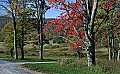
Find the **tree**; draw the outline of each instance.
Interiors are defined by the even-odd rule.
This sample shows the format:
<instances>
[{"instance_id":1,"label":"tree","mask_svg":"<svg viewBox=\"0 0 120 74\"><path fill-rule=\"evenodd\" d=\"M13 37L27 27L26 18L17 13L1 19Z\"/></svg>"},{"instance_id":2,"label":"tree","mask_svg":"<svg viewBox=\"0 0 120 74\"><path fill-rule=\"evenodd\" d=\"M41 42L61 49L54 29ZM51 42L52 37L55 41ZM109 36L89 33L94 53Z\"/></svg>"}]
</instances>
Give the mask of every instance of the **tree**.
<instances>
[{"instance_id":1,"label":"tree","mask_svg":"<svg viewBox=\"0 0 120 74\"><path fill-rule=\"evenodd\" d=\"M24 42L25 38L24 39L25 33L25 32L30 30L30 25L31 27L30 23L31 25L31 18L33 14L33 12L30 7L29 4L31 1L25 0L20 0L18 3L17 9L16 13L18 18L17 19L18 24L21 24L18 26L22 27L20 28L21 38L20 43L21 55L21 59L24 59L24 49L23 51L24 46Z\"/></svg>"},{"instance_id":2,"label":"tree","mask_svg":"<svg viewBox=\"0 0 120 74\"><path fill-rule=\"evenodd\" d=\"M111 60L111 59L115 59L115 52L117 52L119 48L118 48L119 47L119 28L120 28L120 26L119 26L119 21L117 19L119 19L118 17L119 17L119 14L117 14L118 13L118 10L115 11L115 12L109 17L109 20L107 25L109 25L109 27L108 26L109 30L108 31L109 31L109 34L108 34L108 49L109 49L109 60ZM117 18L117 19L116 18Z\"/></svg>"},{"instance_id":3,"label":"tree","mask_svg":"<svg viewBox=\"0 0 120 74\"><path fill-rule=\"evenodd\" d=\"M17 46L17 40L16 27L16 13L17 5L14 4L17 4L18 1L16 0L14 1L8 0L8 2L10 5L10 10L6 9L7 11L11 13L13 22L14 27L13 25L14 29L14 47L15 55L15 59L18 59Z\"/></svg>"},{"instance_id":4,"label":"tree","mask_svg":"<svg viewBox=\"0 0 120 74\"><path fill-rule=\"evenodd\" d=\"M2 1L9 4L10 9L7 9L9 8L4 5L0 4L0 6L2 6L6 11L12 15L12 17L14 28L14 47L15 55L15 59L18 59L17 48L17 42L16 37L17 39L16 35L17 37L16 32L16 13L15 15L16 11L16 8L18 7L16 7L17 1L18 0L14 1L9 0L7 1ZM15 4L14 4L14 3L15 3Z\"/></svg>"},{"instance_id":5,"label":"tree","mask_svg":"<svg viewBox=\"0 0 120 74\"><path fill-rule=\"evenodd\" d=\"M25 19L27 19L27 13L29 12L27 10L25 10L26 1L24 0L23 1L19 1L19 7L18 7L19 8L17 12L17 14L20 14L18 15L19 18L17 19L20 21L19 23L21 27L21 30L20 30L21 31L20 49L21 49L21 58L23 60L24 59L24 50L23 50L23 47L24 47L24 28L25 28L25 24L26 24ZM20 11L22 11L20 12ZM21 7L20 6L21 6ZM26 18L25 18L26 17Z\"/></svg>"},{"instance_id":6,"label":"tree","mask_svg":"<svg viewBox=\"0 0 120 74\"><path fill-rule=\"evenodd\" d=\"M45 5L45 0L39 0L33 1L35 0L31 1L34 3L32 5L31 3L32 10L33 8L35 15L34 13L34 17L36 20L37 24L37 28L38 36L37 34L38 38L38 44L40 51L39 50L40 55L40 59L43 59L43 36L44 38L43 32L43 28L45 20L45 13L47 9L50 9L46 7L48 6Z\"/></svg>"},{"instance_id":7,"label":"tree","mask_svg":"<svg viewBox=\"0 0 120 74\"><path fill-rule=\"evenodd\" d=\"M24 53L23 49L24 43L24 31L26 23L28 22L27 19L31 16L32 12L31 12L29 7L28 7L26 3L28 2L25 0L18 0L20 1L16 0L8 0L7 4L8 2L9 4L9 8L8 8L3 5L0 5L5 8L7 12L11 14L13 19L12 18L13 22L14 26L13 25L14 29L14 46L15 54L15 58L18 59L17 48L17 43L20 43L19 44L19 46L21 50L21 57L22 55L21 59L24 59ZM19 24L17 23L22 24L19 26L23 27L21 29L21 39L20 37L21 41L20 39L19 42L17 42L17 37L15 36L17 36L16 31L16 24ZM26 9L25 7L26 5Z\"/></svg>"},{"instance_id":8,"label":"tree","mask_svg":"<svg viewBox=\"0 0 120 74\"><path fill-rule=\"evenodd\" d=\"M53 26L52 27L54 30L55 31L59 32L63 38L72 43L75 48L80 49L81 45L80 46L81 42L85 44L83 45L86 46L86 49L88 61L88 66L95 65L95 35L98 31L101 25L105 20L106 22L106 19L109 13L109 11L115 7L111 7L115 5L115 2L114 1L110 1L106 2L104 6L102 6L103 8L106 12L105 17L101 20L99 21L102 21L98 24L95 24L96 15L99 3L98 5L98 2L100 1L96 0L84 0L78 1L74 3L67 2L66 4L65 0L58 0L60 1L52 0L48 0L48 3L52 3L52 7L58 8L62 10L63 10L63 12L57 19L50 21L46 24L49 27L51 27L49 24L55 25ZM65 37L69 35L69 36L71 38ZM72 38L74 39L71 39Z\"/></svg>"},{"instance_id":9,"label":"tree","mask_svg":"<svg viewBox=\"0 0 120 74\"><path fill-rule=\"evenodd\" d=\"M10 49L10 56L13 57L13 39L12 38L14 37L12 33L13 33L13 28L11 23L7 23L4 27L1 32L2 36L3 37L4 37L3 41L4 41L3 45L7 48Z\"/></svg>"},{"instance_id":10,"label":"tree","mask_svg":"<svg viewBox=\"0 0 120 74\"><path fill-rule=\"evenodd\" d=\"M108 52L109 56L109 60L113 59L114 57L115 59L115 52L117 52L117 49L119 48L117 48L119 40L118 39L118 34L117 34L119 31L118 32L119 24L117 19L119 19L118 16L117 12L118 14L118 4L117 6L113 8L116 8L110 11L112 12L109 12L109 14L106 19L108 20L102 24L100 29L99 30L97 35L95 36L100 37L98 36L102 35L102 38L105 37L103 38L105 39L100 39L103 40L104 41L104 45L108 47L108 48L109 54ZM98 11L103 13L98 15L100 16L97 15L97 16L99 19L103 16L106 16L104 15L105 13L105 12L100 10ZM114 19L117 18L116 20ZM100 44L100 40L99 41ZM108 44L107 42L108 40ZM105 7L105 4L104 5Z\"/></svg>"},{"instance_id":11,"label":"tree","mask_svg":"<svg viewBox=\"0 0 120 74\"><path fill-rule=\"evenodd\" d=\"M14 44L14 39L13 41L14 37L14 32L13 25L11 21L10 21L6 24L5 25L1 32L2 36L3 37L4 37L3 41L4 41L3 45L10 50L10 56L13 57L13 50L14 46L13 48ZM21 37L19 32L20 28L18 25L16 30L17 32L17 43L19 47L20 45L20 41Z\"/></svg>"},{"instance_id":12,"label":"tree","mask_svg":"<svg viewBox=\"0 0 120 74\"><path fill-rule=\"evenodd\" d=\"M38 44L40 51L39 50L40 57L38 58L43 59L43 55L42 57L43 53L42 51L43 49L41 45L43 44L41 44L42 42L40 36L40 29L41 31L40 27L43 25L39 23L41 23L41 19L42 20L44 19L40 17L43 16L41 14L41 10L42 12L41 7L41 0L32 1L35 3L32 5L34 12L35 10L35 16L34 16L36 20L37 24L37 31L39 36L38 37ZM40 48L40 46L41 46L41 47Z\"/></svg>"}]
</instances>

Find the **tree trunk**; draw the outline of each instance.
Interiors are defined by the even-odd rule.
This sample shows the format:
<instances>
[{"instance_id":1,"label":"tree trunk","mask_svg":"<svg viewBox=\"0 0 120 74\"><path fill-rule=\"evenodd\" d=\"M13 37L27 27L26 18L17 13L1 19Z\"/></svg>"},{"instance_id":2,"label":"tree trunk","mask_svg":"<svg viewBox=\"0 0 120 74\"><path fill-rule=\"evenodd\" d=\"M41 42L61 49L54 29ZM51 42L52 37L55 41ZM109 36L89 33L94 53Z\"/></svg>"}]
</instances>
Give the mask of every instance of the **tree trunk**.
<instances>
[{"instance_id":1,"label":"tree trunk","mask_svg":"<svg viewBox=\"0 0 120 74\"><path fill-rule=\"evenodd\" d=\"M40 44L40 59L43 60L43 43L44 45L43 40L43 35L44 37L43 32L44 20L43 16L44 14L45 13L41 12L40 17L40 30L41 34L40 39L41 43ZM40 7L42 11L44 10L45 2L44 0L41 0L41 6Z\"/></svg>"},{"instance_id":2,"label":"tree trunk","mask_svg":"<svg viewBox=\"0 0 120 74\"><path fill-rule=\"evenodd\" d=\"M109 56L109 60L112 60L112 51L110 47L108 49Z\"/></svg>"},{"instance_id":3,"label":"tree trunk","mask_svg":"<svg viewBox=\"0 0 120 74\"><path fill-rule=\"evenodd\" d=\"M77 55L77 59L80 59L80 51L76 51Z\"/></svg>"},{"instance_id":4,"label":"tree trunk","mask_svg":"<svg viewBox=\"0 0 120 74\"><path fill-rule=\"evenodd\" d=\"M13 20L14 30L14 49L15 55L15 59L18 59L17 48L17 40L16 27L16 22L14 14L12 13ZM12 11L13 13L13 10Z\"/></svg>"},{"instance_id":5,"label":"tree trunk","mask_svg":"<svg viewBox=\"0 0 120 74\"><path fill-rule=\"evenodd\" d=\"M88 66L96 65L95 64L95 44L94 39L95 35L94 28L95 27L94 22L97 10L98 4L98 0L92 0L94 1L90 0L82 0L81 4L82 2L82 6L84 13L84 15L87 15L85 16L84 17L83 23L84 21L84 28L85 32L86 42L85 41L86 45L86 49L88 61ZM93 4L91 3L94 2Z\"/></svg>"},{"instance_id":6,"label":"tree trunk","mask_svg":"<svg viewBox=\"0 0 120 74\"><path fill-rule=\"evenodd\" d=\"M95 65L95 43L93 41L87 48L87 52L88 64L89 67L93 65Z\"/></svg>"},{"instance_id":7,"label":"tree trunk","mask_svg":"<svg viewBox=\"0 0 120 74\"><path fill-rule=\"evenodd\" d=\"M114 34L112 34L112 58L115 59L115 55L114 44Z\"/></svg>"},{"instance_id":8,"label":"tree trunk","mask_svg":"<svg viewBox=\"0 0 120 74\"><path fill-rule=\"evenodd\" d=\"M40 33L40 20L38 20L37 23L37 31L39 35ZM38 45L40 48L40 36L38 36Z\"/></svg>"},{"instance_id":9,"label":"tree trunk","mask_svg":"<svg viewBox=\"0 0 120 74\"><path fill-rule=\"evenodd\" d=\"M16 32L16 24L14 24L14 47L15 55L15 59L18 59L17 48L17 39L16 35L17 37Z\"/></svg>"},{"instance_id":10,"label":"tree trunk","mask_svg":"<svg viewBox=\"0 0 120 74\"><path fill-rule=\"evenodd\" d=\"M42 39L43 41L42 35L42 34L38 36L38 44L40 51L39 50L40 57L39 57L42 61L43 57L43 43ZM37 30L39 35L41 31L42 33L40 26L41 25L43 24L40 24L40 20L38 20L38 25ZM41 18L41 20L42 20L42 19Z\"/></svg>"},{"instance_id":11,"label":"tree trunk","mask_svg":"<svg viewBox=\"0 0 120 74\"><path fill-rule=\"evenodd\" d=\"M24 21L22 25L21 36L22 36L21 39L21 59L24 60L24 49L23 51L24 45L24 29L25 23ZM27 1L23 0L23 8L25 11L25 6L26 2ZM23 20L25 20L25 16L23 14Z\"/></svg>"},{"instance_id":12,"label":"tree trunk","mask_svg":"<svg viewBox=\"0 0 120 74\"><path fill-rule=\"evenodd\" d=\"M113 59L112 58L112 54L111 43L111 38L109 34L108 37L108 48L109 60Z\"/></svg>"},{"instance_id":13,"label":"tree trunk","mask_svg":"<svg viewBox=\"0 0 120 74\"><path fill-rule=\"evenodd\" d=\"M118 53L117 60L120 60L120 50L118 50Z\"/></svg>"},{"instance_id":14,"label":"tree trunk","mask_svg":"<svg viewBox=\"0 0 120 74\"><path fill-rule=\"evenodd\" d=\"M109 60L113 60L111 59L115 58L114 49L114 35L108 35L108 48Z\"/></svg>"},{"instance_id":15,"label":"tree trunk","mask_svg":"<svg viewBox=\"0 0 120 74\"><path fill-rule=\"evenodd\" d=\"M120 60L120 44L119 42L119 46L118 53L117 60Z\"/></svg>"},{"instance_id":16,"label":"tree trunk","mask_svg":"<svg viewBox=\"0 0 120 74\"><path fill-rule=\"evenodd\" d=\"M40 32L41 32L40 39L40 58L42 61L43 57L43 20L42 15L44 14L41 14L41 21Z\"/></svg>"},{"instance_id":17,"label":"tree trunk","mask_svg":"<svg viewBox=\"0 0 120 74\"><path fill-rule=\"evenodd\" d=\"M24 43L24 25L22 25L22 29L21 36L22 36L21 41L21 59L24 60L24 49L23 51Z\"/></svg>"},{"instance_id":18,"label":"tree trunk","mask_svg":"<svg viewBox=\"0 0 120 74\"><path fill-rule=\"evenodd\" d=\"M13 57L13 48L11 48L10 51L10 56Z\"/></svg>"},{"instance_id":19,"label":"tree trunk","mask_svg":"<svg viewBox=\"0 0 120 74\"><path fill-rule=\"evenodd\" d=\"M15 55L15 59L18 59L17 48L17 39L16 26L16 20L15 16L16 14L14 14L14 8L13 10L11 7L12 15L13 20L12 18L14 30L14 49ZM11 4L11 1L8 2ZM16 4L17 2L17 0L16 0ZM16 13L16 10L15 12Z\"/></svg>"}]
</instances>

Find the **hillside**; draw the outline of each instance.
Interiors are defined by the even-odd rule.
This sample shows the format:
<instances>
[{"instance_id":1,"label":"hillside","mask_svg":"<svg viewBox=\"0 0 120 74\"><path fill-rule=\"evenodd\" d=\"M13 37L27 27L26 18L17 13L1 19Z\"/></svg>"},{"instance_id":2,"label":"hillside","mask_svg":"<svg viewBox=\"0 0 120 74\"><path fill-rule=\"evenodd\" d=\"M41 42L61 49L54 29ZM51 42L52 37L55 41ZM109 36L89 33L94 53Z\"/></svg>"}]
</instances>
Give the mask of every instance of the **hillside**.
<instances>
[{"instance_id":1,"label":"hillside","mask_svg":"<svg viewBox=\"0 0 120 74\"><path fill-rule=\"evenodd\" d=\"M4 24L5 24L12 18L8 16L0 16L0 32L1 30L4 26Z\"/></svg>"}]
</instances>

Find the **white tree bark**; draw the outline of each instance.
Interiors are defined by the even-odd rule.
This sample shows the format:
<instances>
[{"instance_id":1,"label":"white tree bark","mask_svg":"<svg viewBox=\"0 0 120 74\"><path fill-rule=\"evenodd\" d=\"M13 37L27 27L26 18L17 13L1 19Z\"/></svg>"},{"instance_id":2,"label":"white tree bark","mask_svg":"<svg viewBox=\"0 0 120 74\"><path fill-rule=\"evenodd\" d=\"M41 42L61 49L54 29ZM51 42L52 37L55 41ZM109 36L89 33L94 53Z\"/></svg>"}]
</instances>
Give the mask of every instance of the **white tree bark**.
<instances>
[{"instance_id":1,"label":"white tree bark","mask_svg":"<svg viewBox=\"0 0 120 74\"><path fill-rule=\"evenodd\" d=\"M94 30L94 22L97 9L98 5L98 0L94 0L94 5L92 8L92 0L82 0L82 3L84 14L85 15L87 16L84 16L84 26L85 32L86 42L87 46L86 44L86 49L88 61L88 66L94 65L95 63L95 46L94 37L95 37Z\"/></svg>"},{"instance_id":2,"label":"white tree bark","mask_svg":"<svg viewBox=\"0 0 120 74\"><path fill-rule=\"evenodd\" d=\"M120 60L120 50L118 50L118 53L117 60Z\"/></svg>"},{"instance_id":3,"label":"white tree bark","mask_svg":"<svg viewBox=\"0 0 120 74\"><path fill-rule=\"evenodd\" d=\"M114 49L114 35L108 35L108 50L109 60L113 60L111 59L115 58Z\"/></svg>"}]
</instances>

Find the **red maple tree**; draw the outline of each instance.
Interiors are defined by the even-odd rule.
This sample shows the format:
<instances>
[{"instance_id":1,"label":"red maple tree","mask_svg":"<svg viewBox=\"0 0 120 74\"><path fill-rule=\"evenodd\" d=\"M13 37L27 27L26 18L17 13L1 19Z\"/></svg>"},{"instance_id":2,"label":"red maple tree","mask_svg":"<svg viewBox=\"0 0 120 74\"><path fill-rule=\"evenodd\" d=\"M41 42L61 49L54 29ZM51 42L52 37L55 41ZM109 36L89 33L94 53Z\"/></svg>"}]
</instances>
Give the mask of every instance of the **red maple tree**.
<instances>
[{"instance_id":1,"label":"red maple tree","mask_svg":"<svg viewBox=\"0 0 120 74\"><path fill-rule=\"evenodd\" d=\"M95 25L94 20L95 22L96 11L97 13L98 0L94 0L92 3L92 0L91 1L91 3L86 3L85 0L77 1L74 3L66 2L66 0L48 0L48 3L52 4L52 7L56 8L62 11L63 11L57 18L51 21L49 21L46 23L46 27L49 28L53 29L53 31L58 32L60 36L66 40L66 41L71 43L71 47L69 47L73 50L76 49L80 51L83 44L85 45L83 46L87 46L86 47L88 58L88 66L91 66L91 64L95 64L95 43L97 40L95 38L95 34L99 29L101 25L101 23L105 21L106 17L102 19L104 20L98 25ZM111 6L116 4L115 3L114 1L110 1L106 2L107 3L101 5L100 7L106 11L107 12L106 16L108 16L109 11L112 9ZM98 28L95 28L96 27Z\"/></svg>"}]
</instances>

